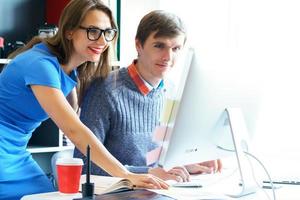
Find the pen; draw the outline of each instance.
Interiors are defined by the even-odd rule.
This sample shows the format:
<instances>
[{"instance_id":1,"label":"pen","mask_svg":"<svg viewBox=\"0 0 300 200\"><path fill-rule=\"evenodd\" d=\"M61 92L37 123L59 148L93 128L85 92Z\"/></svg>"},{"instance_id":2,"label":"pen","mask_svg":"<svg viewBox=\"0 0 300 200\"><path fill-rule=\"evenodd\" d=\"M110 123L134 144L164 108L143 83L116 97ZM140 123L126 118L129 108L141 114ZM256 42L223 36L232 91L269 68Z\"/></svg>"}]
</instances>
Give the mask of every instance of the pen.
<instances>
[{"instance_id":1,"label":"pen","mask_svg":"<svg viewBox=\"0 0 300 200\"><path fill-rule=\"evenodd\" d=\"M91 163L90 158L90 147L88 144L87 149L86 155L87 159L87 163L86 168L87 166L86 173L87 171L86 176L86 183L82 184L82 195L84 199L93 199L94 195L94 183L91 183L90 180Z\"/></svg>"},{"instance_id":2,"label":"pen","mask_svg":"<svg viewBox=\"0 0 300 200\"><path fill-rule=\"evenodd\" d=\"M90 160L90 147L88 144L87 149L87 167L86 182L88 184L90 184L90 174L91 167L90 163L91 165Z\"/></svg>"}]
</instances>

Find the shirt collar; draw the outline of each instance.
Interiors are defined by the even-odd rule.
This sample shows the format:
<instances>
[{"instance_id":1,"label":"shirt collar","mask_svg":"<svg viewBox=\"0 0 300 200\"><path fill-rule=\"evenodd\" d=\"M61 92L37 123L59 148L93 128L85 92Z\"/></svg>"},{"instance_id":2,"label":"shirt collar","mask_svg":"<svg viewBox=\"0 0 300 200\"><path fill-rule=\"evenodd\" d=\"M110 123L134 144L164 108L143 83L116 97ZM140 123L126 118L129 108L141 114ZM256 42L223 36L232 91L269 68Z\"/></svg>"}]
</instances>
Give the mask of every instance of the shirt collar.
<instances>
[{"instance_id":1,"label":"shirt collar","mask_svg":"<svg viewBox=\"0 0 300 200\"><path fill-rule=\"evenodd\" d=\"M141 93L145 96L148 95L151 90L155 89L152 85L142 78L140 74L138 73L136 65L137 61L138 60L134 60L131 65L128 66L128 71L129 75L132 79L135 84L138 88ZM162 80L156 88L162 88L164 84Z\"/></svg>"}]
</instances>

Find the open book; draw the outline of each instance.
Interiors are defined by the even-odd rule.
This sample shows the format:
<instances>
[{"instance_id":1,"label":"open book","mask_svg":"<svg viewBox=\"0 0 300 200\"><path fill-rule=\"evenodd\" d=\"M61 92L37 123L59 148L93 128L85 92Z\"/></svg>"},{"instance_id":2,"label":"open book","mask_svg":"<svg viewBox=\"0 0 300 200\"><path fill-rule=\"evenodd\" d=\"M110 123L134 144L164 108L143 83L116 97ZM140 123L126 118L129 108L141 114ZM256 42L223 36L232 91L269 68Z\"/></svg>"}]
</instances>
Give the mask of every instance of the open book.
<instances>
[{"instance_id":1,"label":"open book","mask_svg":"<svg viewBox=\"0 0 300 200\"><path fill-rule=\"evenodd\" d=\"M124 178L105 176L91 175L90 178L90 182L93 183L94 183L94 193L97 195L115 192L119 192L123 191L132 190L134 186L133 185L130 181L130 180ZM80 179L80 187L79 191L81 191L81 184L86 182L86 175L82 175Z\"/></svg>"}]
</instances>

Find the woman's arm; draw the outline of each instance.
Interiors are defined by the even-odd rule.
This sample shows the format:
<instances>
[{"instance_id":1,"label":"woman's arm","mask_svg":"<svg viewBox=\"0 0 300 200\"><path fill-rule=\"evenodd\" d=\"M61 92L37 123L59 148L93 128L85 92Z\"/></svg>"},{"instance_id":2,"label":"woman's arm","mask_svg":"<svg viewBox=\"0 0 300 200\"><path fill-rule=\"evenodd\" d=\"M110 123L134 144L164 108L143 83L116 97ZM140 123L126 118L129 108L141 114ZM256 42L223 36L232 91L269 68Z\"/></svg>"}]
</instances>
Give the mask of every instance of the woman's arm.
<instances>
[{"instance_id":1,"label":"woman's arm","mask_svg":"<svg viewBox=\"0 0 300 200\"><path fill-rule=\"evenodd\" d=\"M49 116L56 124L66 135L81 152L85 152L87 145L89 144L91 148L91 158L93 162L102 168L113 176L123 177L129 179L136 185L141 187L154 188L168 188L167 184L161 180L153 176L149 175L139 175L130 173L124 166L109 153L103 145L85 125L81 122L79 118L70 105L60 90L58 89L45 86L35 85L31 85L32 90L35 96L42 107Z\"/></svg>"},{"instance_id":2,"label":"woman's arm","mask_svg":"<svg viewBox=\"0 0 300 200\"><path fill-rule=\"evenodd\" d=\"M73 109L77 112L78 108L77 92L75 87L69 94L66 98L69 103Z\"/></svg>"}]
</instances>

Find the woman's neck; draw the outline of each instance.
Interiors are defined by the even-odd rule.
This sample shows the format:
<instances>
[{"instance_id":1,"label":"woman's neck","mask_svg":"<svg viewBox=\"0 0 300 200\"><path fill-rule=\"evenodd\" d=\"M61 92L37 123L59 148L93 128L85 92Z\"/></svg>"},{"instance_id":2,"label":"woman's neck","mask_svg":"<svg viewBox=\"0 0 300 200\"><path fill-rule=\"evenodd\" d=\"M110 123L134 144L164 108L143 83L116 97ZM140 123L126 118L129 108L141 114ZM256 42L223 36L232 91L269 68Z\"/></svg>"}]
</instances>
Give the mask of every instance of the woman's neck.
<instances>
[{"instance_id":1,"label":"woman's neck","mask_svg":"<svg viewBox=\"0 0 300 200\"><path fill-rule=\"evenodd\" d=\"M72 71L82 64L82 62L75 61L74 59L70 58L70 60L65 64L63 64L61 65L65 73L69 75Z\"/></svg>"}]
</instances>

